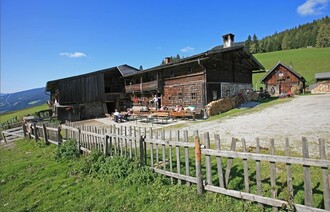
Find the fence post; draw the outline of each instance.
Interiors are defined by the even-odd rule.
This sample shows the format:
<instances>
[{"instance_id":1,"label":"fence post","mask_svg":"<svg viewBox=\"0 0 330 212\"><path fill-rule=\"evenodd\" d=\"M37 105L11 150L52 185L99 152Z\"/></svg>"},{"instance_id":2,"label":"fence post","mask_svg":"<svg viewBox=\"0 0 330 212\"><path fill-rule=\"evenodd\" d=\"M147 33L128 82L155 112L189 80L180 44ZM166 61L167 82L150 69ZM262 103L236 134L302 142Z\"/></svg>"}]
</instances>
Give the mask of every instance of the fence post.
<instances>
[{"instance_id":1,"label":"fence post","mask_svg":"<svg viewBox=\"0 0 330 212\"><path fill-rule=\"evenodd\" d=\"M33 124L34 128L34 132L35 140L37 143L38 139L38 136L36 123Z\"/></svg>"},{"instance_id":2,"label":"fence post","mask_svg":"<svg viewBox=\"0 0 330 212\"><path fill-rule=\"evenodd\" d=\"M196 169L197 187L197 194L199 194L199 195L203 193L203 183L202 179L201 162L201 152L200 141L198 135L195 135L195 140L194 138L195 146L195 155Z\"/></svg>"},{"instance_id":3,"label":"fence post","mask_svg":"<svg viewBox=\"0 0 330 212\"><path fill-rule=\"evenodd\" d=\"M206 155L205 157L206 165L206 175L207 183L208 185L212 185L212 178L211 161L211 157L210 155ZM204 133L204 137L205 147L208 149L210 149L210 142L209 133L207 132Z\"/></svg>"},{"instance_id":4,"label":"fence post","mask_svg":"<svg viewBox=\"0 0 330 212\"><path fill-rule=\"evenodd\" d=\"M22 127L23 131L24 138L25 140L27 136L27 132L25 123L23 121Z\"/></svg>"},{"instance_id":5,"label":"fence post","mask_svg":"<svg viewBox=\"0 0 330 212\"><path fill-rule=\"evenodd\" d=\"M140 166L144 166L144 138L141 134L141 130L139 127L138 136L139 141L140 157Z\"/></svg>"},{"instance_id":6,"label":"fence post","mask_svg":"<svg viewBox=\"0 0 330 212\"><path fill-rule=\"evenodd\" d=\"M108 155L108 142L109 136L105 135L104 130L103 131L104 139L104 143L103 148L105 149L103 149L105 157Z\"/></svg>"},{"instance_id":7,"label":"fence post","mask_svg":"<svg viewBox=\"0 0 330 212\"><path fill-rule=\"evenodd\" d=\"M321 167L322 173L323 186L324 202L325 210L329 210L330 212L330 175L328 175L328 168L326 167ZM323 139L319 139L319 145L320 157L322 160L326 160L326 153L325 148L326 150L325 142Z\"/></svg>"},{"instance_id":8,"label":"fence post","mask_svg":"<svg viewBox=\"0 0 330 212\"><path fill-rule=\"evenodd\" d=\"M78 128L78 132L76 140L77 142L77 150L79 153L80 155L81 151L81 130L82 129Z\"/></svg>"},{"instance_id":9,"label":"fence post","mask_svg":"<svg viewBox=\"0 0 330 212\"><path fill-rule=\"evenodd\" d=\"M312 190L312 186L310 174L310 166L303 165L304 175L304 194L305 200L304 204L307 206L311 206L313 205ZM309 158L308 142L307 141L306 137L302 137L302 145L303 157L305 158Z\"/></svg>"},{"instance_id":10,"label":"fence post","mask_svg":"<svg viewBox=\"0 0 330 212\"><path fill-rule=\"evenodd\" d=\"M62 141L61 128L59 125L58 129L57 138L58 146L61 145Z\"/></svg>"},{"instance_id":11,"label":"fence post","mask_svg":"<svg viewBox=\"0 0 330 212\"><path fill-rule=\"evenodd\" d=\"M45 124L43 124L43 131L45 143L47 146L49 143L48 139L47 130Z\"/></svg>"}]
</instances>

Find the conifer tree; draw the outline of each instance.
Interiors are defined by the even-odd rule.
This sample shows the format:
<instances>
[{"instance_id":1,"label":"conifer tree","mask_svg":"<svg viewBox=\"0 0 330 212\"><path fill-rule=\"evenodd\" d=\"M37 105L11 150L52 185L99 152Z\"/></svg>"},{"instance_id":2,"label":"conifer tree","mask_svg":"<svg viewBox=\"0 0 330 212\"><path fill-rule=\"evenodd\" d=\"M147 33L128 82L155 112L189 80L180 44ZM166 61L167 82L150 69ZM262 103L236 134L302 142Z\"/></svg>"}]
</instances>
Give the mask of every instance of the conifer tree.
<instances>
[{"instance_id":1,"label":"conifer tree","mask_svg":"<svg viewBox=\"0 0 330 212\"><path fill-rule=\"evenodd\" d=\"M319 29L316 41L316 47L321 47L319 48L326 47L330 47L330 24L322 24Z\"/></svg>"}]
</instances>

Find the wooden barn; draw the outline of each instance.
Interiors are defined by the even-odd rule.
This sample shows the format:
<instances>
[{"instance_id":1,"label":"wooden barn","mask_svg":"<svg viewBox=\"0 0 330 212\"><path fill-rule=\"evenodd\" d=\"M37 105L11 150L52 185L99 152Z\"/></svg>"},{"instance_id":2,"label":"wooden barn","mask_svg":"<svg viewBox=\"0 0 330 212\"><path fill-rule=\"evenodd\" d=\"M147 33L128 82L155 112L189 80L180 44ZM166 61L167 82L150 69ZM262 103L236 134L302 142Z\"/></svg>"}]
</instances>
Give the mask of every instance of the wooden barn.
<instances>
[{"instance_id":1,"label":"wooden barn","mask_svg":"<svg viewBox=\"0 0 330 212\"><path fill-rule=\"evenodd\" d=\"M301 93L305 88L305 84L306 80L300 74L293 70L292 66L290 67L281 62L278 62L274 67L274 68L267 73L261 80L261 83L265 84L265 90L269 92L272 95L278 95L288 93L292 91L290 90L294 87L298 89Z\"/></svg>"},{"instance_id":2,"label":"wooden barn","mask_svg":"<svg viewBox=\"0 0 330 212\"><path fill-rule=\"evenodd\" d=\"M76 121L78 120L105 116L106 113L111 113L117 108L124 109L129 106L130 102L129 98L126 97L124 83L122 76L123 76L137 72L139 70L127 65L123 65L114 67L86 74L47 82L46 91L50 92L50 98L49 105L51 105L55 114L60 121Z\"/></svg>"},{"instance_id":3,"label":"wooden barn","mask_svg":"<svg viewBox=\"0 0 330 212\"><path fill-rule=\"evenodd\" d=\"M203 108L210 102L225 97L234 95L247 90L252 90L252 74L262 72L264 68L248 50L244 48L244 44L238 45L234 44L234 34L227 34L223 36L223 44L205 52L174 62L170 61L170 58L165 58L165 64L142 71L132 73L123 77L125 80L125 92L129 94L134 105L147 106L150 102L151 98L156 94L159 98L159 107L162 105L169 106L182 105L183 107L194 106L198 110Z\"/></svg>"}]
</instances>

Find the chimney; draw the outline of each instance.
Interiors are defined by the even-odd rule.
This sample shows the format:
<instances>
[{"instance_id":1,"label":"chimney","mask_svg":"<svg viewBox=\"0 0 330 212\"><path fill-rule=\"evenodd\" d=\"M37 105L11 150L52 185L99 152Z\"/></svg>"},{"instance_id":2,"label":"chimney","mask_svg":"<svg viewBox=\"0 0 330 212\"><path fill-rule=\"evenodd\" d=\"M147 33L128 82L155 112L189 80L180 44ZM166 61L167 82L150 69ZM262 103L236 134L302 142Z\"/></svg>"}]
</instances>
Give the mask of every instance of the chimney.
<instances>
[{"instance_id":1,"label":"chimney","mask_svg":"<svg viewBox=\"0 0 330 212\"><path fill-rule=\"evenodd\" d=\"M222 36L223 38L223 48L228 48L233 46L234 44L234 37L235 35L230 33L228 34L226 34Z\"/></svg>"},{"instance_id":2,"label":"chimney","mask_svg":"<svg viewBox=\"0 0 330 212\"><path fill-rule=\"evenodd\" d=\"M167 57L164 59L165 63L165 64L169 64L171 62L171 58L169 57Z\"/></svg>"}]
</instances>

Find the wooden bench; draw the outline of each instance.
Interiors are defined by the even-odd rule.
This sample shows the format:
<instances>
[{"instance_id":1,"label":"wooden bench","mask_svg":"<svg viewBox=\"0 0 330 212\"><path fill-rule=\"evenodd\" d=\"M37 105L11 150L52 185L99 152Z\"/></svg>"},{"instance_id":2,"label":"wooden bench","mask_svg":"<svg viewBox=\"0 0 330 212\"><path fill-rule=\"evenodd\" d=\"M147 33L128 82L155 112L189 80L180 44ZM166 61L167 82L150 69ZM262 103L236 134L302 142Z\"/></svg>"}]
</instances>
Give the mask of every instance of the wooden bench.
<instances>
[{"instance_id":1,"label":"wooden bench","mask_svg":"<svg viewBox=\"0 0 330 212\"><path fill-rule=\"evenodd\" d=\"M195 119L195 112L193 111L184 110L180 111L171 111L170 113L170 117L173 119L180 117L183 119L185 119L189 117L191 117L194 121Z\"/></svg>"},{"instance_id":2,"label":"wooden bench","mask_svg":"<svg viewBox=\"0 0 330 212\"><path fill-rule=\"evenodd\" d=\"M156 111L154 112L153 113L154 117L158 120L158 119L162 121L162 122L164 121L169 122L167 121L171 118L170 117L169 111Z\"/></svg>"}]
</instances>

